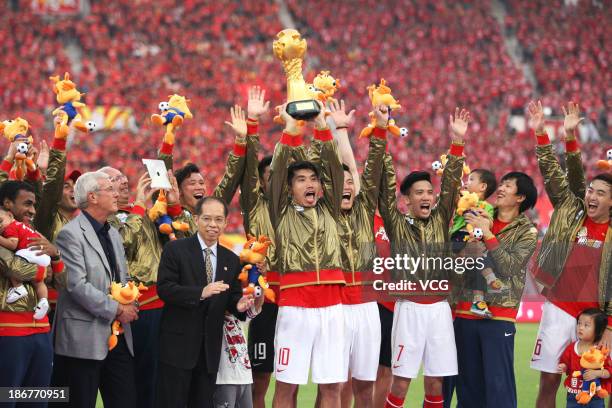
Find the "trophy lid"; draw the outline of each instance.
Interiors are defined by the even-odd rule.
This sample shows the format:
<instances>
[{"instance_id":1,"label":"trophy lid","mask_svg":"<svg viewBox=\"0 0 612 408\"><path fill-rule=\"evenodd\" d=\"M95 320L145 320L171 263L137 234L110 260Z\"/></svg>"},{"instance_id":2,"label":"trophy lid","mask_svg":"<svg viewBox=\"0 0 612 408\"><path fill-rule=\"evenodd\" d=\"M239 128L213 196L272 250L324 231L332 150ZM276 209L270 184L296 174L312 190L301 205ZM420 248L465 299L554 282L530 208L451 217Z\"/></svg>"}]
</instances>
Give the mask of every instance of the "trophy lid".
<instances>
[{"instance_id":1,"label":"trophy lid","mask_svg":"<svg viewBox=\"0 0 612 408\"><path fill-rule=\"evenodd\" d=\"M294 29L284 29L277 34L273 44L273 51L275 56L280 60L303 59L307 49L307 44L306 40L302 38L300 32Z\"/></svg>"}]
</instances>

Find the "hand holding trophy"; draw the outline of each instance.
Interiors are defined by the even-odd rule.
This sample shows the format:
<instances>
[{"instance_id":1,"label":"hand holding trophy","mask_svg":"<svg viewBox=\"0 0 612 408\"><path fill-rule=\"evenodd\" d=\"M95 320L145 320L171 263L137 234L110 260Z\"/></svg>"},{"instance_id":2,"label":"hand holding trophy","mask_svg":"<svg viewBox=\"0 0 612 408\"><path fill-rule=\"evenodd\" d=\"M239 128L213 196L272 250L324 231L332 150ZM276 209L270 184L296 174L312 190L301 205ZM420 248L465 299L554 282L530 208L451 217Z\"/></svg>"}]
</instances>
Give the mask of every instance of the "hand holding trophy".
<instances>
[{"instance_id":1,"label":"hand holding trophy","mask_svg":"<svg viewBox=\"0 0 612 408\"><path fill-rule=\"evenodd\" d=\"M312 89L307 86L302 73L302 66L307 47L306 40L302 38L299 32L294 29L285 29L277 34L277 38L273 43L273 50L275 57L281 61L287 77L287 105L286 110L288 114L297 120L308 120L317 116L320 112L320 106L315 99L315 96Z\"/></svg>"}]
</instances>

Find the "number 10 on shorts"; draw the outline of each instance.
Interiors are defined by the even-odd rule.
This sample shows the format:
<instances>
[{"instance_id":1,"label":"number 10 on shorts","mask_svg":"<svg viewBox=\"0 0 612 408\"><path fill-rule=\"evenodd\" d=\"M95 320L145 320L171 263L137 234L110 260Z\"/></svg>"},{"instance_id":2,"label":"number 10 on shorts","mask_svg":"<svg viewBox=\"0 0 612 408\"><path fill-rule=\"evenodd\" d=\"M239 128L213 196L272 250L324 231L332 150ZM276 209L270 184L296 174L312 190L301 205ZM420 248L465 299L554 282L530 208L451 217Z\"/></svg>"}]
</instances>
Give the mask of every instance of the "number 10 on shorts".
<instances>
[{"instance_id":1,"label":"number 10 on shorts","mask_svg":"<svg viewBox=\"0 0 612 408\"><path fill-rule=\"evenodd\" d=\"M280 348L278 358L278 365L282 366L286 366L289 364L290 350L289 348Z\"/></svg>"}]
</instances>

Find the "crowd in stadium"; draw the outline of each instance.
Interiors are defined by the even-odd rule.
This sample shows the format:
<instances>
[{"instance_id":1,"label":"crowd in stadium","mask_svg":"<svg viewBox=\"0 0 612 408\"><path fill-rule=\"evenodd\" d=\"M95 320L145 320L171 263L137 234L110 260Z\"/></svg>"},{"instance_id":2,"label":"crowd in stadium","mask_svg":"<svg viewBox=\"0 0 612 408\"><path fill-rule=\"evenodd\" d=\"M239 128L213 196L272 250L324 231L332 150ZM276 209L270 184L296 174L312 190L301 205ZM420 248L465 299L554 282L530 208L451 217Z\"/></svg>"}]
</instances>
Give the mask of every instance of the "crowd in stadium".
<instances>
[{"instance_id":1,"label":"crowd in stadium","mask_svg":"<svg viewBox=\"0 0 612 408\"><path fill-rule=\"evenodd\" d=\"M11 2L12 11L0 15L3 36L0 84L5 120L0 123L5 152L0 173L0 387L70 387L70 407L95 407L99 392L105 406L171 407L208 406L263 407L273 373L275 408L297 406L300 384L317 383L317 406L402 407L413 379L424 373L424 408L450 407L453 399L465 407L517 407L514 361L515 323L529 273L546 299L530 366L541 373L536 407L553 407L562 378L568 406L603 407L612 387L612 306L609 277L612 273L612 149L604 147L610 134L608 46L605 40L610 11L596 3L505 1L505 20L497 21L488 2L363 0L359 5L312 0L307 8L295 0L255 2L149 2L122 0L90 3L85 17L34 14L22 1ZM284 81L297 58L292 52L304 46L308 38L303 80ZM515 37L534 75L531 81L507 50L509 36ZM240 231L248 240L239 257L224 246L224 233ZM329 70L340 87L329 95L312 80L321 70ZM382 281L375 270L377 259L400 261L403 257L424 262L411 269L386 263ZM541 199L551 203L544 226L534 210ZM312 107L286 98L300 86ZM157 159L163 170L145 169L141 159ZM290 15L300 31L284 29L280 21ZM91 111L102 106L107 116L95 123ZM241 322L250 321L247 337ZM161 179L168 187L151 187ZM549 28L545 13L555 17Z\"/></svg>"}]
</instances>

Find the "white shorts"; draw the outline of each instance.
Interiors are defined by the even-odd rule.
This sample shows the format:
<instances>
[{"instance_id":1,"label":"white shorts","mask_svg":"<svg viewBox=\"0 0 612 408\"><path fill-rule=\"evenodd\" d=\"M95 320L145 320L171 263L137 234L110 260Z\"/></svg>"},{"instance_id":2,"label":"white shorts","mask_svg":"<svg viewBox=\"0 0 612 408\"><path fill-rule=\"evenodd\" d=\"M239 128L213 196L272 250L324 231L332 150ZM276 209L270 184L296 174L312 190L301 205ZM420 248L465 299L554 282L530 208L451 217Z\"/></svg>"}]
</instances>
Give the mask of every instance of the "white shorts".
<instances>
[{"instance_id":1,"label":"white shorts","mask_svg":"<svg viewBox=\"0 0 612 408\"><path fill-rule=\"evenodd\" d=\"M360 304L343 305L344 311L345 333L345 355L349 363L346 367L349 371L352 378L364 381L375 381L377 376L381 338L381 328L380 317L376 301Z\"/></svg>"},{"instance_id":2,"label":"white shorts","mask_svg":"<svg viewBox=\"0 0 612 408\"><path fill-rule=\"evenodd\" d=\"M344 330L343 304L319 308L308 308L288 306L279 306L275 338L275 376L278 381L293 384L307 384L310 368L312 382L318 384L339 383L347 381L347 362L344 351Z\"/></svg>"},{"instance_id":3,"label":"white shorts","mask_svg":"<svg viewBox=\"0 0 612 408\"><path fill-rule=\"evenodd\" d=\"M540 324L530 364L531 368L542 372L551 373L558 373L557 367L559 362L559 359L568 344L577 340L576 330L577 322L574 317L548 301L544 303Z\"/></svg>"},{"instance_id":4,"label":"white shorts","mask_svg":"<svg viewBox=\"0 0 612 408\"><path fill-rule=\"evenodd\" d=\"M453 376L458 374L457 355L451 309L447 301L443 301L431 304L421 304L408 301L400 301L395 304L392 332L392 352L391 359L393 375L408 378L417 378L421 362L423 366L424 376L435 377Z\"/></svg>"}]
</instances>

